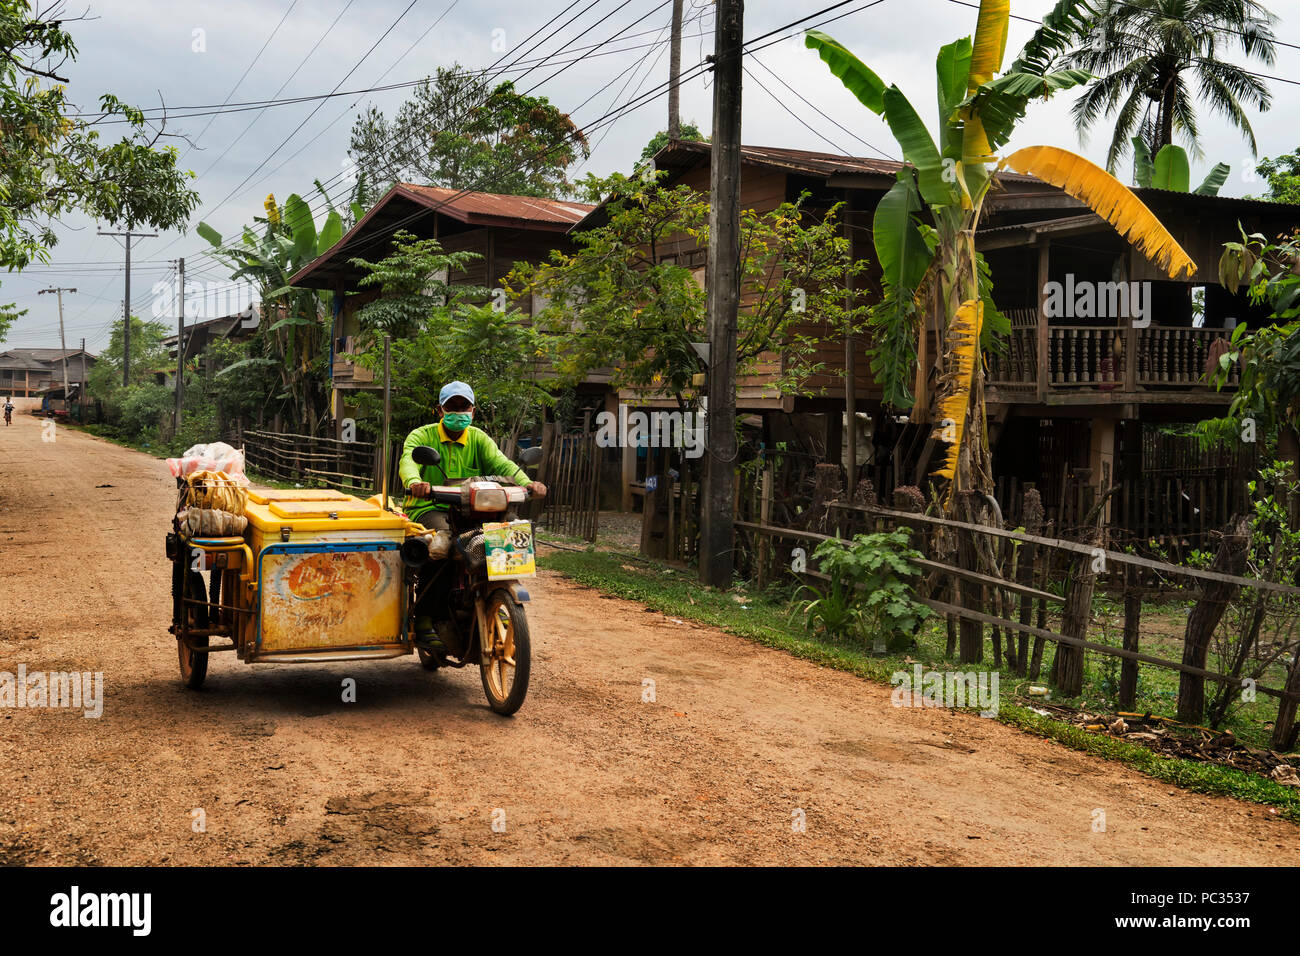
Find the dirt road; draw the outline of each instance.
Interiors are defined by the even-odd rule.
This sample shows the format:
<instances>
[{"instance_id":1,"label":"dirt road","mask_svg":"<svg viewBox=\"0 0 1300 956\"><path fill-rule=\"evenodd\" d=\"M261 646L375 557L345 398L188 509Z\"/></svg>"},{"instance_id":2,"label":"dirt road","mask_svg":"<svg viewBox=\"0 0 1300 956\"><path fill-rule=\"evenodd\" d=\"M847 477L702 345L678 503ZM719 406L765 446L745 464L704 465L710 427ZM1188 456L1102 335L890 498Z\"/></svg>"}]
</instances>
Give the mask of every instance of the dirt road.
<instances>
[{"instance_id":1,"label":"dirt road","mask_svg":"<svg viewBox=\"0 0 1300 956\"><path fill-rule=\"evenodd\" d=\"M182 689L169 621L168 569L162 548L175 488L163 462L68 430L43 443L40 422L25 414L0 433L0 671L103 671L106 702L99 720L66 710L0 709L0 863L239 864L465 863L1300 864L1300 830L1255 806L1187 793L971 715L891 707L888 688L815 666L708 628L680 624L544 572L532 587L533 683L525 708L511 720L487 711L476 671L424 672L412 658L352 665L247 665L217 654L203 692ZM343 704L341 686L347 676L357 679L357 702ZM656 703L640 702L646 677L654 679ZM1092 832L1095 809L1105 811L1105 832ZM800 810L807 832L792 832Z\"/></svg>"}]
</instances>

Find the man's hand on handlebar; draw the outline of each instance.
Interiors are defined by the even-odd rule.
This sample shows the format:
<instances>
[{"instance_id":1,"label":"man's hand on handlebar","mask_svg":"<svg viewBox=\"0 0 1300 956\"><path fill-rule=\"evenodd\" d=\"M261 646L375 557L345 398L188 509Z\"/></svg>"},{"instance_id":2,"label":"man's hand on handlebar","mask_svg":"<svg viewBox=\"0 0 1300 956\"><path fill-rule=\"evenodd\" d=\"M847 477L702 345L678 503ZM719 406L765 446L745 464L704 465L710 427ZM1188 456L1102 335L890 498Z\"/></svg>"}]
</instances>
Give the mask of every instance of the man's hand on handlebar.
<instances>
[{"instance_id":1,"label":"man's hand on handlebar","mask_svg":"<svg viewBox=\"0 0 1300 956\"><path fill-rule=\"evenodd\" d=\"M534 481L529 483L524 487L535 497L540 498L545 497L547 493L547 488L542 482Z\"/></svg>"}]
</instances>

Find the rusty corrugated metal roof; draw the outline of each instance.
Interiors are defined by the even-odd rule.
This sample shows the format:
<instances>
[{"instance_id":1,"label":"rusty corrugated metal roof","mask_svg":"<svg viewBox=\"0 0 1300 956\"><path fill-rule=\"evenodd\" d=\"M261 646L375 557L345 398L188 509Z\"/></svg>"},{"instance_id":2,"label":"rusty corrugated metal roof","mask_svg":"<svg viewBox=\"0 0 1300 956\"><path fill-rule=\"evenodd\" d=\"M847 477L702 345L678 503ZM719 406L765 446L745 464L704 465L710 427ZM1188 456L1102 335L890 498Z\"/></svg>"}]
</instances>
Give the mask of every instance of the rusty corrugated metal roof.
<instances>
[{"instance_id":1,"label":"rusty corrugated metal roof","mask_svg":"<svg viewBox=\"0 0 1300 956\"><path fill-rule=\"evenodd\" d=\"M454 189L450 188L401 183L397 188L418 197L427 204L436 206L439 211L465 222L488 222L504 220L570 225L582 219L594 206L579 202Z\"/></svg>"},{"instance_id":2,"label":"rusty corrugated metal roof","mask_svg":"<svg viewBox=\"0 0 1300 956\"><path fill-rule=\"evenodd\" d=\"M741 145L742 162L781 168L794 172L830 177L836 175L880 175L893 177L904 164L899 161L881 158L853 156L824 152L771 146ZM710 150L710 144L696 141L682 141L666 145L656 156L656 161L667 160L669 165L676 151L706 155ZM1021 182L1039 182L1038 178L1005 170L997 174L999 180Z\"/></svg>"}]
</instances>

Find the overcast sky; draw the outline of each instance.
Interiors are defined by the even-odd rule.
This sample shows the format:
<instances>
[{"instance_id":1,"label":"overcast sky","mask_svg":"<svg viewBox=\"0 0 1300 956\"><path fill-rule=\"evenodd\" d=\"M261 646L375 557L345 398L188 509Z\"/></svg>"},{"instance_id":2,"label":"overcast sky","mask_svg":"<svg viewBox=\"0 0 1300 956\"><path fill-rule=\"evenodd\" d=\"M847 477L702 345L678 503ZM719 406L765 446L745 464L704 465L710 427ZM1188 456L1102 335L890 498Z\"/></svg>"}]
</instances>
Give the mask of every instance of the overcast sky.
<instances>
[{"instance_id":1,"label":"overcast sky","mask_svg":"<svg viewBox=\"0 0 1300 956\"><path fill-rule=\"evenodd\" d=\"M480 69L517 55L529 35L570 4L568 0L417 0L403 16L410 0L90 0L89 21L70 24L80 57L66 68L72 99L87 109L106 91L140 107L184 108L318 94L362 89L417 79L453 62ZM190 277L220 283L227 274L201 253L209 247L191 228L203 219L228 236L260 214L266 194L309 196L318 177L342 192L350 127L356 114L372 102L391 115L406 91L396 90L173 121L167 126L193 143L173 139L203 201L187 232L135 240L132 297L135 314L150 316L151 286L169 272L166 261L184 255ZM669 1L582 0L545 32L582 10L578 19L527 57L599 42L628 28L597 53L550 78L559 65L542 66L518 78L519 89L544 94L583 127L634 96L667 81ZM742 126L745 143L899 158L884 122L864 109L797 39L776 44L747 59ZM30 310L0 347L58 346L56 296L35 294L47 286L77 287L77 294L64 296L69 347L84 337L92 353L103 348L123 298L122 246L95 230L116 228L73 216L61 226L51 265L3 277L0 299ZM934 58L938 45L973 32L976 10L949 0L882 0L866 11L861 0L827 15L856 11L824 27L888 81L897 83L934 129ZM592 133L593 154L581 173L631 169L648 138L667 125L665 96ZM1206 158L1192 161L1194 183L1218 160L1235 170L1222 191L1229 196L1260 192L1249 147L1225 121L1200 110ZM1081 148L1068 115L1072 94L1033 106L1009 148L1042 143L1076 149L1103 162L1110 131L1104 126ZM1272 81L1273 109L1251 117L1261 156L1275 156L1300 147L1300 85ZM831 4L831 0L750 1L744 35L752 39ZM683 71L699 63L712 47L712 3L687 0ZM703 76L682 87L682 118L710 131L711 89ZM1277 39L1300 44L1300 0L1264 0L1279 19ZM1250 66L1258 72L1300 81L1300 50L1280 46L1273 67ZM1014 0L1012 14L1036 19L1052 7L1052 0ZM1034 25L1013 19L1006 62L1031 34ZM752 60L758 59L831 119L819 115Z\"/></svg>"}]
</instances>

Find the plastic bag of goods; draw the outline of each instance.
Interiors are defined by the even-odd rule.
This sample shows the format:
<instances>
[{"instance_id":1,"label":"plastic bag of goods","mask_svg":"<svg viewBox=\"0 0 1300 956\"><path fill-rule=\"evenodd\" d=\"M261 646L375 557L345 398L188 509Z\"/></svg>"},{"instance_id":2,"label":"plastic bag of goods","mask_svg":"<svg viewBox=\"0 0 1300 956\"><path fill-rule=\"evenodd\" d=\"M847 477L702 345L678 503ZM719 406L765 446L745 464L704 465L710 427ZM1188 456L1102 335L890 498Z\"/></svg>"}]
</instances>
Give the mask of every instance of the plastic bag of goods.
<instances>
[{"instance_id":1,"label":"plastic bag of goods","mask_svg":"<svg viewBox=\"0 0 1300 956\"><path fill-rule=\"evenodd\" d=\"M181 457L167 459L168 466L173 476L191 475L197 472L223 472L232 480L242 486L248 486L249 482L245 474L245 462L243 452L222 441L208 444L199 444L191 447Z\"/></svg>"},{"instance_id":2,"label":"plastic bag of goods","mask_svg":"<svg viewBox=\"0 0 1300 956\"><path fill-rule=\"evenodd\" d=\"M198 471L185 477L188 487L184 502L194 508L219 510L242 516L247 500L247 491L235 478L222 471Z\"/></svg>"},{"instance_id":3,"label":"plastic bag of goods","mask_svg":"<svg viewBox=\"0 0 1300 956\"><path fill-rule=\"evenodd\" d=\"M190 537L209 536L221 537L241 535L247 526L247 518L241 514L237 515L220 509L200 508L191 506L179 515L181 525L188 533Z\"/></svg>"}]
</instances>

